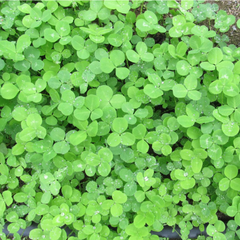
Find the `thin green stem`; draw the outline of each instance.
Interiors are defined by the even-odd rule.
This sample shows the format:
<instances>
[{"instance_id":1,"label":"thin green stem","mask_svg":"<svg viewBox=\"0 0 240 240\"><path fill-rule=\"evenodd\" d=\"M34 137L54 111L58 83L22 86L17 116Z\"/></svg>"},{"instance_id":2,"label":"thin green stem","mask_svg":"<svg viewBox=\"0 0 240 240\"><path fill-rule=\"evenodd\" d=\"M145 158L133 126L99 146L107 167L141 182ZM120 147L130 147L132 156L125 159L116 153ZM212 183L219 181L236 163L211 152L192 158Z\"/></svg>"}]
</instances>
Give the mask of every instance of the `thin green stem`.
<instances>
[{"instance_id":1,"label":"thin green stem","mask_svg":"<svg viewBox=\"0 0 240 240\"><path fill-rule=\"evenodd\" d=\"M140 14L141 13L142 14L144 2L141 4Z\"/></svg>"}]
</instances>

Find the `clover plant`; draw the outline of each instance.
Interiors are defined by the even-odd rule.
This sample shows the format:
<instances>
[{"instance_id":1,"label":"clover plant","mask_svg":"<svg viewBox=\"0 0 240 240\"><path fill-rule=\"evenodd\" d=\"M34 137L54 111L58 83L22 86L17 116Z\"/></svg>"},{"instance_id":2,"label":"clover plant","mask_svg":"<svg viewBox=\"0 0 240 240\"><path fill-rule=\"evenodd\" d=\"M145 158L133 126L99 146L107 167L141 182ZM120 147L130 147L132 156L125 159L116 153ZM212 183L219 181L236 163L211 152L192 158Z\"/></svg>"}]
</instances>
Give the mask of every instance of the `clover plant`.
<instances>
[{"instance_id":1,"label":"clover plant","mask_svg":"<svg viewBox=\"0 0 240 240\"><path fill-rule=\"evenodd\" d=\"M0 239L8 239L2 230L6 224L9 232L17 239L22 239L18 231L36 223L38 227L30 232L30 239L69 240L86 239L93 240L118 240L122 239L137 240L158 240L158 236L151 233L162 231L167 226L180 228L179 234L182 239L189 239L190 230L196 227L202 232L206 229L208 237L200 236L196 239L230 240L240 238L240 197L239 193L240 145L239 131L240 121L240 47L228 43L229 38L225 34L234 23L240 29L240 20L218 8L217 4L206 3L202 0L163 1L123 0L86 0L26 1L16 0L12 1L0 1L0 184ZM72 233L67 237L66 228ZM206 23L211 23L212 29Z\"/></svg>"}]
</instances>

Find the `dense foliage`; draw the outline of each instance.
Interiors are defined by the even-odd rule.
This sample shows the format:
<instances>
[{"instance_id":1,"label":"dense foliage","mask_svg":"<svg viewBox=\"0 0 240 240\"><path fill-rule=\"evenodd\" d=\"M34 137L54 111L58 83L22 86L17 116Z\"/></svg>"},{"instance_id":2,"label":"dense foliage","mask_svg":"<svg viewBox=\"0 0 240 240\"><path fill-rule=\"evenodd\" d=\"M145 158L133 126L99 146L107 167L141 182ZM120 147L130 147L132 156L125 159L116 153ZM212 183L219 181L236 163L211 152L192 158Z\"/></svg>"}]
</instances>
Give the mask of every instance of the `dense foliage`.
<instances>
[{"instance_id":1,"label":"dense foliage","mask_svg":"<svg viewBox=\"0 0 240 240\"><path fill-rule=\"evenodd\" d=\"M240 49L233 45L227 45L228 38L225 34L236 21L235 17L219 10L217 5L194 0L170 1L117 0L113 1L106 0L90 1L86 0L28 1L1 1L0 10L0 105L1 109L0 126L0 230L9 221L8 230L19 240L18 229L28 227L34 222L38 224L38 228L30 232L30 239L71 240L83 239L96 240L118 240L122 239L137 240L158 240L157 236L151 235L151 231L160 231L166 226L179 226L181 239L188 239L189 232L194 226L204 231L204 224L208 223L206 239L231 240L240 237L240 197L239 193L240 143L239 131L240 119ZM215 32L201 23L206 20L214 23ZM64 226L71 229L76 236L67 237ZM223 214L227 220L226 225L221 218ZM2 240L6 239L4 232L0 234ZM205 239L203 235L197 239Z\"/></svg>"}]
</instances>

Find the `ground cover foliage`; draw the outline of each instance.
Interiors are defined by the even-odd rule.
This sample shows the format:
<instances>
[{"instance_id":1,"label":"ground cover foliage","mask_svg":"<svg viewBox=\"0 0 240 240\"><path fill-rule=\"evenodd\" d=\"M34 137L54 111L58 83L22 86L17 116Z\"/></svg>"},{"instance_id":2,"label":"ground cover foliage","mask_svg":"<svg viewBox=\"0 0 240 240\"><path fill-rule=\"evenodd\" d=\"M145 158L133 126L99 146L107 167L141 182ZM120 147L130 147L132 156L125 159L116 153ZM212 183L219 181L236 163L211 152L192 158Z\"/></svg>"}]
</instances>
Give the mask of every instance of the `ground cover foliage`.
<instances>
[{"instance_id":1,"label":"ground cover foliage","mask_svg":"<svg viewBox=\"0 0 240 240\"><path fill-rule=\"evenodd\" d=\"M233 24L240 28L239 20L222 10L218 11L218 5L193 0L145 1L140 0L56 1L16 1L0 1L0 73L0 105L1 109L0 128L0 230L8 222L8 229L15 239L22 239L17 231L37 222L38 228L30 232L30 239L64 239L75 240L79 239L100 240L108 239L151 240L160 239L150 231L160 232L165 226L179 226L181 239L187 239L191 228L196 227L203 231L206 223L209 237L199 236L198 239L237 239L240 235L240 198L239 194L240 142L239 132L240 118L240 48L232 44L228 45L228 38L225 34ZM200 23L207 20L214 24L214 31ZM74 236L67 237L64 227L71 229ZM1 231L0 236L4 240L7 236Z\"/></svg>"}]
</instances>

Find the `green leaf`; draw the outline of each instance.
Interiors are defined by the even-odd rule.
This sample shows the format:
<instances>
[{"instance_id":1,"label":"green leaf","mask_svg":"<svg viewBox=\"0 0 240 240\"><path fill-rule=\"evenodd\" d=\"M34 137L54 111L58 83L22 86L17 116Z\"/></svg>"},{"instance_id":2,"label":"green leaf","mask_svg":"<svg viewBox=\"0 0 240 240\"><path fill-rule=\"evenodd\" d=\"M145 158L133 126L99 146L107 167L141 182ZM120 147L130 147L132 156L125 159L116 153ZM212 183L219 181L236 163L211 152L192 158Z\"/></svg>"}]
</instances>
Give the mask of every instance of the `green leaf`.
<instances>
[{"instance_id":1,"label":"green leaf","mask_svg":"<svg viewBox=\"0 0 240 240\"><path fill-rule=\"evenodd\" d=\"M230 122L222 124L222 130L225 135L229 137L233 137L237 135L239 131L239 125L235 122Z\"/></svg>"},{"instance_id":2,"label":"green leaf","mask_svg":"<svg viewBox=\"0 0 240 240\"><path fill-rule=\"evenodd\" d=\"M50 186L50 190L53 196L54 194L54 196L58 195L61 188L61 186L59 182L55 180L55 181L52 182Z\"/></svg>"},{"instance_id":3,"label":"green leaf","mask_svg":"<svg viewBox=\"0 0 240 240\"><path fill-rule=\"evenodd\" d=\"M134 135L128 132L126 132L122 134L121 137L121 142L123 145L130 146L134 145L135 141L135 139Z\"/></svg>"},{"instance_id":4,"label":"green leaf","mask_svg":"<svg viewBox=\"0 0 240 240\"><path fill-rule=\"evenodd\" d=\"M125 96L124 96L120 94L115 94L110 101L110 104L116 109L121 109L123 104L127 101L126 100Z\"/></svg>"},{"instance_id":5,"label":"green leaf","mask_svg":"<svg viewBox=\"0 0 240 240\"><path fill-rule=\"evenodd\" d=\"M120 217L118 216L122 215L123 211L123 209L122 205L118 204L114 204L111 208L111 214L115 217Z\"/></svg>"},{"instance_id":6,"label":"green leaf","mask_svg":"<svg viewBox=\"0 0 240 240\"><path fill-rule=\"evenodd\" d=\"M235 178L238 174L238 168L234 165L230 165L232 164L228 165L227 165L224 170L224 173L227 178L231 180L231 179Z\"/></svg>"},{"instance_id":7,"label":"green leaf","mask_svg":"<svg viewBox=\"0 0 240 240\"><path fill-rule=\"evenodd\" d=\"M49 206L44 204L39 204L35 210L36 212L36 214L40 215L44 215L48 213L49 211Z\"/></svg>"},{"instance_id":8,"label":"green leaf","mask_svg":"<svg viewBox=\"0 0 240 240\"><path fill-rule=\"evenodd\" d=\"M225 178L224 178L220 180L219 185L219 189L222 191L226 191L229 187L230 183L229 179Z\"/></svg>"},{"instance_id":9,"label":"green leaf","mask_svg":"<svg viewBox=\"0 0 240 240\"><path fill-rule=\"evenodd\" d=\"M194 187L195 185L195 179L194 178L191 178L184 180L180 182L181 187L184 189L190 189Z\"/></svg>"},{"instance_id":10,"label":"green leaf","mask_svg":"<svg viewBox=\"0 0 240 240\"><path fill-rule=\"evenodd\" d=\"M75 99L75 95L73 91L70 90L66 90L62 92L62 96L61 99L65 102L73 103L73 102Z\"/></svg>"},{"instance_id":11,"label":"green leaf","mask_svg":"<svg viewBox=\"0 0 240 240\"><path fill-rule=\"evenodd\" d=\"M223 88L223 86L222 81L218 80L217 80L213 82L209 85L209 91L214 94L216 95L222 92Z\"/></svg>"},{"instance_id":12,"label":"green leaf","mask_svg":"<svg viewBox=\"0 0 240 240\"><path fill-rule=\"evenodd\" d=\"M218 64L221 60L222 62L223 56L223 54L221 49L216 47L212 49L211 49L208 54L207 57L208 57L208 61L212 64Z\"/></svg>"},{"instance_id":13,"label":"green leaf","mask_svg":"<svg viewBox=\"0 0 240 240\"><path fill-rule=\"evenodd\" d=\"M120 67L116 68L116 75L119 79L123 80L127 78L130 72L131 71L127 68L123 67Z\"/></svg>"},{"instance_id":14,"label":"green leaf","mask_svg":"<svg viewBox=\"0 0 240 240\"><path fill-rule=\"evenodd\" d=\"M12 222L16 222L18 219L19 218L17 213L14 211L10 212L6 215L6 217L7 221Z\"/></svg>"},{"instance_id":15,"label":"green leaf","mask_svg":"<svg viewBox=\"0 0 240 240\"><path fill-rule=\"evenodd\" d=\"M193 100L196 101L200 100L202 95L202 93L198 91L194 90L192 90L188 92L188 97Z\"/></svg>"},{"instance_id":16,"label":"green leaf","mask_svg":"<svg viewBox=\"0 0 240 240\"><path fill-rule=\"evenodd\" d=\"M121 38L120 39L118 34L110 34L108 37L108 41L111 45L115 47L119 47L121 46L123 42Z\"/></svg>"},{"instance_id":17,"label":"green leaf","mask_svg":"<svg viewBox=\"0 0 240 240\"><path fill-rule=\"evenodd\" d=\"M112 50L110 54L110 59L115 66L116 67L120 65L124 62L125 58L125 56L123 52L119 50Z\"/></svg>"},{"instance_id":18,"label":"green leaf","mask_svg":"<svg viewBox=\"0 0 240 240\"><path fill-rule=\"evenodd\" d=\"M103 72L108 74L112 72L115 67L110 59L106 58L101 58L100 63L100 67L102 71Z\"/></svg>"},{"instance_id":19,"label":"green leaf","mask_svg":"<svg viewBox=\"0 0 240 240\"><path fill-rule=\"evenodd\" d=\"M165 156L167 156L171 154L172 150L171 146L167 145L165 147L164 145L161 149L162 154Z\"/></svg>"},{"instance_id":20,"label":"green leaf","mask_svg":"<svg viewBox=\"0 0 240 240\"><path fill-rule=\"evenodd\" d=\"M209 157L213 159L214 160L219 160L217 159L221 158L222 154L222 150L221 147L216 144L213 144L213 145L209 147L208 152Z\"/></svg>"},{"instance_id":21,"label":"green leaf","mask_svg":"<svg viewBox=\"0 0 240 240\"><path fill-rule=\"evenodd\" d=\"M183 116L179 116L177 119L178 123L183 126L183 127L188 128L193 126L195 122L194 119L193 119L186 115L181 115Z\"/></svg>"},{"instance_id":22,"label":"green leaf","mask_svg":"<svg viewBox=\"0 0 240 240\"><path fill-rule=\"evenodd\" d=\"M44 38L48 41L52 43L58 41L60 37L58 33L54 30L50 28L46 28L48 29L45 29L44 34Z\"/></svg>"},{"instance_id":23,"label":"green leaf","mask_svg":"<svg viewBox=\"0 0 240 240\"><path fill-rule=\"evenodd\" d=\"M21 72L27 71L30 67L30 63L25 60L17 62L14 64L14 68L18 70L19 71L23 71Z\"/></svg>"},{"instance_id":24,"label":"green leaf","mask_svg":"<svg viewBox=\"0 0 240 240\"><path fill-rule=\"evenodd\" d=\"M52 229L50 233L50 239L52 240L56 240L60 238L62 232L61 228L57 227L56 227Z\"/></svg>"},{"instance_id":25,"label":"green leaf","mask_svg":"<svg viewBox=\"0 0 240 240\"><path fill-rule=\"evenodd\" d=\"M134 63L138 63L140 59L140 56L136 52L132 50L128 50L126 53L126 55L129 61L133 62Z\"/></svg>"},{"instance_id":26,"label":"green leaf","mask_svg":"<svg viewBox=\"0 0 240 240\"><path fill-rule=\"evenodd\" d=\"M138 214L134 219L134 224L137 228L141 228L145 226L144 225L146 224L146 222L144 214Z\"/></svg>"},{"instance_id":27,"label":"green leaf","mask_svg":"<svg viewBox=\"0 0 240 240\"><path fill-rule=\"evenodd\" d=\"M17 53L22 53L24 50L25 49L30 46L31 42L31 40L29 36L29 35L24 34L20 36L17 41L16 47Z\"/></svg>"},{"instance_id":28,"label":"green leaf","mask_svg":"<svg viewBox=\"0 0 240 240\"><path fill-rule=\"evenodd\" d=\"M106 102L110 100L111 99L113 95L113 91L110 87L106 85L101 85L103 86L99 86L96 91L96 94L102 102Z\"/></svg>"},{"instance_id":29,"label":"green leaf","mask_svg":"<svg viewBox=\"0 0 240 240\"><path fill-rule=\"evenodd\" d=\"M90 165L95 167L99 165L101 161L101 160L98 155L97 155L93 153L89 153L86 158L86 163Z\"/></svg>"},{"instance_id":30,"label":"green leaf","mask_svg":"<svg viewBox=\"0 0 240 240\"><path fill-rule=\"evenodd\" d=\"M184 10L188 10L193 7L194 1L192 0L185 0L181 1L181 6Z\"/></svg>"},{"instance_id":31,"label":"green leaf","mask_svg":"<svg viewBox=\"0 0 240 240\"><path fill-rule=\"evenodd\" d=\"M1 88L1 96L5 99L9 100L15 98L19 91L19 90L16 86L11 83L8 82L4 84Z\"/></svg>"},{"instance_id":32,"label":"green leaf","mask_svg":"<svg viewBox=\"0 0 240 240\"><path fill-rule=\"evenodd\" d=\"M231 217L233 217L237 214L238 210L236 206L229 206L226 210L227 214Z\"/></svg>"},{"instance_id":33,"label":"green leaf","mask_svg":"<svg viewBox=\"0 0 240 240\"><path fill-rule=\"evenodd\" d=\"M71 115L73 111L73 107L72 104L65 102L61 102L58 106L58 110L62 112L63 115L67 116Z\"/></svg>"},{"instance_id":34,"label":"green leaf","mask_svg":"<svg viewBox=\"0 0 240 240\"><path fill-rule=\"evenodd\" d=\"M188 91L189 90L194 90L197 86L197 80L195 76L190 74L190 75L187 76L184 80L184 84Z\"/></svg>"},{"instance_id":35,"label":"green leaf","mask_svg":"<svg viewBox=\"0 0 240 240\"><path fill-rule=\"evenodd\" d=\"M133 128L132 132L134 135L136 139L140 139L144 138L147 132L147 131L146 127L142 124L138 124L135 128Z\"/></svg>"},{"instance_id":36,"label":"green leaf","mask_svg":"<svg viewBox=\"0 0 240 240\"><path fill-rule=\"evenodd\" d=\"M43 234L42 229L32 229L29 234L29 237L32 239L40 239L41 238Z\"/></svg>"},{"instance_id":37,"label":"green leaf","mask_svg":"<svg viewBox=\"0 0 240 240\"><path fill-rule=\"evenodd\" d=\"M123 133L127 128L128 127L128 123L126 119L124 118L116 118L113 120L112 127L113 131L117 132L119 134Z\"/></svg>"},{"instance_id":38,"label":"green leaf","mask_svg":"<svg viewBox=\"0 0 240 240\"><path fill-rule=\"evenodd\" d=\"M7 228L9 232L13 233L17 233L19 231L20 227L21 226L17 223L13 223L9 224Z\"/></svg>"},{"instance_id":39,"label":"green leaf","mask_svg":"<svg viewBox=\"0 0 240 240\"><path fill-rule=\"evenodd\" d=\"M126 202L127 200L127 195L118 190L117 190L113 192L112 197L115 203L119 203L122 204Z\"/></svg>"},{"instance_id":40,"label":"green leaf","mask_svg":"<svg viewBox=\"0 0 240 240\"><path fill-rule=\"evenodd\" d=\"M144 16L147 21L151 24L153 25L158 23L158 21L157 17L154 12L148 10L144 12Z\"/></svg>"},{"instance_id":41,"label":"green leaf","mask_svg":"<svg viewBox=\"0 0 240 240\"><path fill-rule=\"evenodd\" d=\"M202 160L198 158L193 158L195 159L192 159L191 163L192 169L194 173L198 173L202 170L202 166L203 164Z\"/></svg>"},{"instance_id":42,"label":"green leaf","mask_svg":"<svg viewBox=\"0 0 240 240\"><path fill-rule=\"evenodd\" d=\"M101 74L102 72L100 65L100 62L96 61L92 61L89 66L90 71L95 74Z\"/></svg>"},{"instance_id":43,"label":"green leaf","mask_svg":"<svg viewBox=\"0 0 240 240\"><path fill-rule=\"evenodd\" d=\"M28 195L27 194L23 192L18 192L20 193L16 193L13 198L14 198L15 201L19 203L22 203L27 201L28 197Z\"/></svg>"},{"instance_id":44,"label":"green leaf","mask_svg":"<svg viewBox=\"0 0 240 240\"><path fill-rule=\"evenodd\" d=\"M6 209L6 207L5 203L1 197L0 199L0 216L3 217L3 215Z\"/></svg>"},{"instance_id":45,"label":"green leaf","mask_svg":"<svg viewBox=\"0 0 240 240\"><path fill-rule=\"evenodd\" d=\"M31 8L30 5L26 4L26 3L23 4L16 7L22 12L25 13L30 13L31 12Z\"/></svg>"},{"instance_id":46,"label":"green leaf","mask_svg":"<svg viewBox=\"0 0 240 240\"><path fill-rule=\"evenodd\" d=\"M173 89L173 95L178 98L182 98L186 97L187 93L187 89L181 84L176 84L175 86L174 84L172 91Z\"/></svg>"},{"instance_id":47,"label":"green leaf","mask_svg":"<svg viewBox=\"0 0 240 240\"><path fill-rule=\"evenodd\" d=\"M58 154L66 154L70 149L70 147L68 143L64 141L62 141L55 143L53 146L53 150Z\"/></svg>"},{"instance_id":48,"label":"green leaf","mask_svg":"<svg viewBox=\"0 0 240 240\"><path fill-rule=\"evenodd\" d=\"M134 196L138 202L142 202L145 198L145 193L143 191L139 190L140 191L136 191L134 194Z\"/></svg>"},{"instance_id":49,"label":"green leaf","mask_svg":"<svg viewBox=\"0 0 240 240\"><path fill-rule=\"evenodd\" d=\"M28 127L24 129L19 133L19 137L22 141L27 142L31 141L37 136L36 134L36 130L30 127Z\"/></svg>"},{"instance_id":50,"label":"green leaf","mask_svg":"<svg viewBox=\"0 0 240 240\"><path fill-rule=\"evenodd\" d=\"M137 144L137 150L142 153L147 153L149 149L149 147L148 143L143 140L140 140Z\"/></svg>"},{"instance_id":51,"label":"green leaf","mask_svg":"<svg viewBox=\"0 0 240 240\"><path fill-rule=\"evenodd\" d=\"M109 134L109 135L107 139L107 143L108 143L110 147L114 147L118 146L121 142L121 138L118 133L113 133Z\"/></svg>"},{"instance_id":52,"label":"green leaf","mask_svg":"<svg viewBox=\"0 0 240 240\"><path fill-rule=\"evenodd\" d=\"M237 224L240 225L240 214L238 213L237 213L234 219ZM237 231L238 235L239 237L239 231Z\"/></svg>"},{"instance_id":53,"label":"green leaf","mask_svg":"<svg viewBox=\"0 0 240 240\"><path fill-rule=\"evenodd\" d=\"M231 179L230 186L233 190L238 191L240 182L240 178L236 178L232 180Z\"/></svg>"},{"instance_id":54,"label":"green leaf","mask_svg":"<svg viewBox=\"0 0 240 240\"><path fill-rule=\"evenodd\" d=\"M7 190L3 191L2 195L5 202L7 206L10 206L12 204L13 200L11 191Z\"/></svg>"},{"instance_id":55,"label":"green leaf","mask_svg":"<svg viewBox=\"0 0 240 240\"><path fill-rule=\"evenodd\" d=\"M5 65L5 61L4 60L0 58L0 72L3 68L4 70Z\"/></svg>"},{"instance_id":56,"label":"green leaf","mask_svg":"<svg viewBox=\"0 0 240 240\"><path fill-rule=\"evenodd\" d=\"M223 92L226 96L233 97L237 96L239 93L239 89L237 85L233 83L227 83L223 88Z\"/></svg>"},{"instance_id":57,"label":"green leaf","mask_svg":"<svg viewBox=\"0 0 240 240\"><path fill-rule=\"evenodd\" d=\"M85 106L91 111L92 111L97 108L98 108L100 104L99 97L95 95L90 95L86 97L85 100Z\"/></svg>"},{"instance_id":58,"label":"green leaf","mask_svg":"<svg viewBox=\"0 0 240 240\"><path fill-rule=\"evenodd\" d=\"M133 180L134 176L131 170L129 169L124 168L119 171L119 175L123 181L128 182L129 182Z\"/></svg>"},{"instance_id":59,"label":"green leaf","mask_svg":"<svg viewBox=\"0 0 240 240\"><path fill-rule=\"evenodd\" d=\"M74 118L75 116L78 120L83 121L88 119L90 115L90 111L85 107L80 108L82 109L75 109L74 112Z\"/></svg>"},{"instance_id":60,"label":"green leaf","mask_svg":"<svg viewBox=\"0 0 240 240\"><path fill-rule=\"evenodd\" d=\"M176 118L174 117L172 117L168 119L167 124L168 128L172 131L174 131L178 129L179 127L179 123L178 123Z\"/></svg>"},{"instance_id":61,"label":"green leaf","mask_svg":"<svg viewBox=\"0 0 240 240\"><path fill-rule=\"evenodd\" d=\"M146 84L148 85L144 86L144 93L150 97L154 99L158 98L163 95L163 91L159 88L155 88L157 87L152 84Z\"/></svg>"},{"instance_id":62,"label":"green leaf","mask_svg":"<svg viewBox=\"0 0 240 240\"><path fill-rule=\"evenodd\" d=\"M138 42L136 46L136 50L141 57L145 54L147 53L147 49L148 49L147 45L143 42L139 41L141 42Z\"/></svg>"},{"instance_id":63,"label":"green leaf","mask_svg":"<svg viewBox=\"0 0 240 240\"><path fill-rule=\"evenodd\" d=\"M134 194L137 190L137 185L135 181L130 181L132 182L129 182L124 185L124 193L128 196L133 196Z\"/></svg>"},{"instance_id":64,"label":"green leaf","mask_svg":"<svg viewBox=\"0 0 240 240\"><path fill-rule=\"evenodd\" d=\"M71 186L69 185L64 185L61 190L64 197L66 198L70 198L72 196L73 190Z\"/></svg>"},{"instance_id":65,"label":"green leaf","mask_svg":"<svg viewBox=\"0 0 240 240\"><path fill-rule=\"evenodd\" d=\"M219 107L218 110L220 114L224 116L228 116L231 115L234 109L231 107L227 105L223 105Z\"/></svg>"},{"instance_id":66,"label":"green leaf","mask_svg":"<svg viewBox=\"0 0 240 240\"><path fill-rule=\"evenodd\" d=\"M55 129L54 127L50 133L51 138L55 141L60 141L64 140L65 136L65 131L63 129L56 127Z\"/></svg>"},{"instance_id":67,"label":"green leaf","mask_svg":"<svg viewBox=\"0 0 240 240\"><path fill-rule=\"evenodd\" d=\"M66 36L70 33L70 27L68 23L64 21L58 21L55 27L57 32L61 37Z\"/></svg>"},{"instance_id":68,"label":"green leaf","mask_svg":"<svg viewBox=\"0 0 240 240\"><path fill-rule=\"evenodd\" d=\"M70 135L69 140L69 141L73 146L77 146L78 145L87 139L87 133L84 131L78 131Z\"/></svg>"},{"instance_id":69,"label":"green leaf","mask_svg":"<svg viewBox=\"0 0 240 240\"><path fill-rule=\"evenodd\" d=\"M77 50L82 50L84 46L84 39L80 36L76 35L71 39L71 43L74 49Z\"/></svg>"},{"instance_id":70,"label":"green leaf","mask_svg":"<svg viewBox=\"0 0 240 240\"><path fill-rule=\"evenodd\" d=\"M182 76L186 76L190 71L190 65L187 61L183 60L181 60L177 62L176 67L178 74Z\"/></svg>"},{"instance_id":71,"label":"green leaf","mask_svg":"<svg viewBox=\"0 0 240 240\"><path fill-rule=\"evenodd\" d=\"M98 152L98 154L102 160L109 162L111 162L111 161L113 158L113 154L111 150L107 148L101 148Z\"/></svg>"},{"instance_id":72,"label":"green leaf","mask_svg":"<svg viewBox=\"0 0 240 240\"><path fill-rule=\"evenodd\" d=\"M106 177L108 176L111 171L111 165L110 167L109 163L105 162L101 162L98 168L98 171L101 176Z\"/></svg>"},{"instance_id":73,"label":"green leaf","mask_svg":"<svg viewBox=\"0 0 240 240\"><path fill-rule=\"evenodd\" d=\"M51 200L52 195L51 195L50 191L46 191L48 192L44 192L41 198L41 202L44 204L48 204Z\"/></svg>"},{"instance_id":74,"label":"green leaf","mask_svg":"<svg viewBox=\"0 0 240 240\"><path fill-rule=\"evenodd\" d=\"M87 83L89 83L93 81L95 77L95 73L94 75L90 70L91 69L86 68L88 69L85 69L82 75L82 79ZM83 86L88 86L86 84Z\"/></svg>"},{"instance_id":75,"label":"green leaf","mask_svg":"<svg viewBox=\"0 0 240 240\"><path fill-rule=\"evenodd\" d=\"M91 137L95 137L97 135L99 127L99 125L97 121L94 121L90 123L87 129L87 135Z\"/></svg>"},{"instance_id":76,"label":"green leaf","mask_svg":"<svg viewBox=\"0 0 240 240\"><path fill-rule=\"evenodd\" d=\"M215 66L214 65L209 63L210 62L202 62L201 61L200 66L203 70L209 71L211 71L215 70Z\"/></svg>"},{"instance_id":77,"label":"green leaf","mask_svg":"<svg viewBox=\"0 0 240 240\"><path fill-rule=\"evenodd\" d=\"M80 160L77 160L73 162L73 168L75 172L82 172L85 168L85 166L86 164Z\"/></svg>"},{"instance_id":78,"label":"green leaf","mask_svg":"<svg viewBox=\"0 0 240 240\"><path fill-rule=\"evenodd\" d=\"M152 24L146 20L144 19L139 19L138 21L137 19L136 25L139 30L143 32L150 32L148 31L152 30Z\"/></svg>"},{"instance_id":79,"label":"green leaf","mask_svg":"<svg viewBox=\"0 0 240 240\"><path fill-rule=\"evenodd\" d=\"M35 113L28 115L28 116L26 120L27 125L32 128L36 129L38 127L42 124L42 119L40 115L36 113Z\"/></svg>"}]
</instances>

